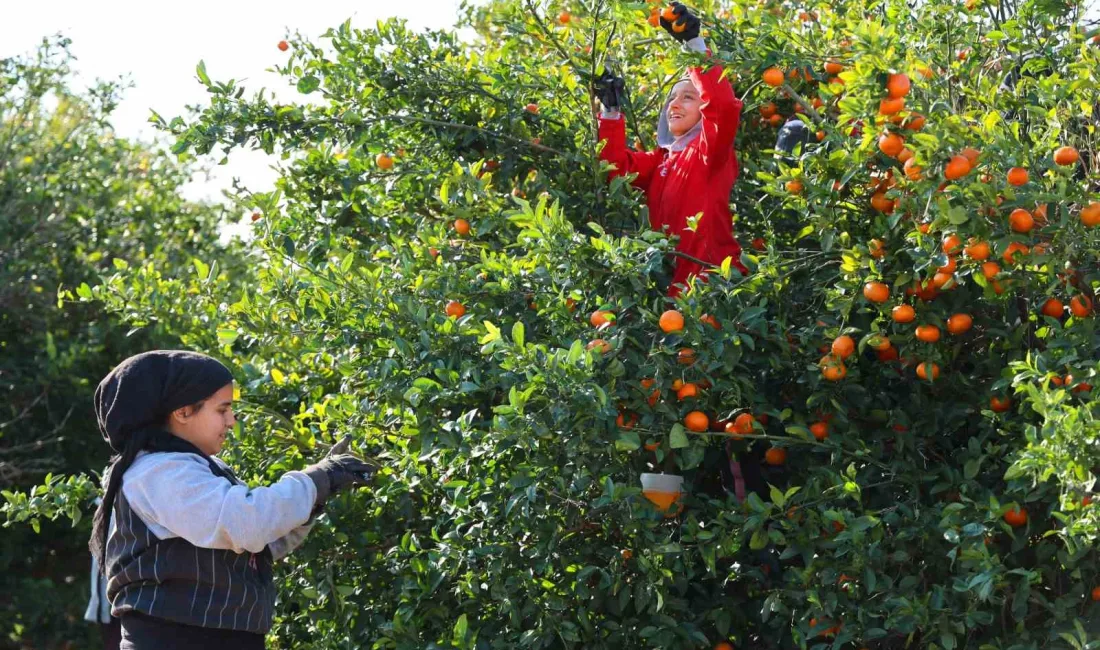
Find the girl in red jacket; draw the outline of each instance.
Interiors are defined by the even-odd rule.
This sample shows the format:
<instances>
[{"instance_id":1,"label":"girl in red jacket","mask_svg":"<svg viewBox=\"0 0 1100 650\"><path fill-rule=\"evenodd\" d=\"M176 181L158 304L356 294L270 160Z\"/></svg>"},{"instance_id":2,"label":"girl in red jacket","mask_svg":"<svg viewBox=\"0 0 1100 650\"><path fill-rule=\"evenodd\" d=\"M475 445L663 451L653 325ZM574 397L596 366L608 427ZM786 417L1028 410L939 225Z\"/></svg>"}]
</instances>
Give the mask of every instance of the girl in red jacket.
<instances>
[{"instance_id":1,"label":"girl in red jacket","mask_svg":"<svg viewBox=\"0 0 1100 650\"><path fill-rule=\"evenodd\" d=\"M650 152L633 151L627 147L624 120L619 110L623 81L607 72L594 83L604 109L599 120L599 138L606 142L599 157L615 166L610 176L638 174L632 184L646 193L651 228L679 237L677 251L717 267L728 257L732 267L747 275L747 271L740 261L741 248L734 238L729 203L730 192L740 170L734 147L742 106L728 80L722 78L723 67L716 65L707 70L694 67L673 88L661 112L658 127L658 149ZM674 20L661 19L661 23L674 38L696 51L710 53L699 34L700 20L676 2L673 6ZM669 291L675 297L693 275L706 274L706 269L696 262L678 255ZM694 232L688 221L700 214Z\"/></svg>"}]
</instances>

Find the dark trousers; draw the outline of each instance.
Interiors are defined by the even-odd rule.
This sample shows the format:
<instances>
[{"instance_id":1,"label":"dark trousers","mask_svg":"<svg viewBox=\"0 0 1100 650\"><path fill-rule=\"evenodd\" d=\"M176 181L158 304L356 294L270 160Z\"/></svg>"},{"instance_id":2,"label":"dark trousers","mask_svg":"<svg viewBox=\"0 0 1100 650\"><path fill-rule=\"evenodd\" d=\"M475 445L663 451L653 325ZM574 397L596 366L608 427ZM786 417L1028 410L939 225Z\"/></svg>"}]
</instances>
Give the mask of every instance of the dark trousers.
<instances>
[{"instance_id":1,"label":"dark trousers","mask_svg":"<svg viewBox=\"0 0 1100 650\"><path fill-rule=\"evenodd\" d=\"M121 636L121 620L115 617L111 617L110 623L100 624L101 638L104 650L120 650Z\"/></svg>"},{"instance_id":2,"label":"dark trousers","mask_svg":"<svg viewBox=\"0 0 1100 650\"><path fill-rule=\"evenodd\" d=\"M135 612L127 612L122 615L121 620L122 633L121 650L265 650L265 639L263 635L249 632L206 628L186 625L148 616Z\"/></svg>"}]
</instances>

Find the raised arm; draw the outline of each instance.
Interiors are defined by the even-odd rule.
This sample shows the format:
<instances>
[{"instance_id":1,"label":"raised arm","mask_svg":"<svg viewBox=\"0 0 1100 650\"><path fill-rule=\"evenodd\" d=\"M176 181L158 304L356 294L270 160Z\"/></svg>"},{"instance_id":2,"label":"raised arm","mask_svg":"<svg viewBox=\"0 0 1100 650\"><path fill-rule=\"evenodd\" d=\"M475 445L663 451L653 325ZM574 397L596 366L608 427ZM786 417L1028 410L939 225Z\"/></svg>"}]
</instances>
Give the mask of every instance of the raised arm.
<instances>
[{"instance_id":1,"label":"raised arm","mask_svg":"<svg viewBox=\"0 0 1100 650\"><path fill-rule=\"evenodd\" d=\"M699 94L702 125L700 137L700 146L708 167L715 170L724 165L730 156L734 156L733 144L739 127L742 103L736 96L730 83L723 75L724 69L717 64L705 71L696 66L689 70L689 78ZM700 35L700 21L681 3L672 3L669 16L662 15L661 24L674 39L694 51L710 55L704 40Z\"/></svg>"},{"instance_id":2,"label":"raised arm","mask_svg":"<svg viewBox=\"0 0 1100 650\"><path fill-rule=\"evenodd\" d=\"M599 138L604 143L599 158L611 164L616 168L609 173L609 178L631 174L638 174L631 184L643 190L647 190L655 170L661 159L660 152L640 152L629 149L626 144L625 121L618 111L605 111L599 120Z\"/></svg>"},{"instance_id":3,"label":"raised arm","mask_svg":"<svg viewBox=\"0 0 1100 650\"><path fill-rule=\"evenodd\" d=\"M728 157L734 155L734 144L741 118L742 102L735 94L729 80L723 77L724 68L716 65L707 70L697 67L689 69L689 77L699 94L701 102L700 108L702 123L700 138L701 151L707 157L707 165L716 170L726 163ZM688 44L693 50L708 52L702 38L697 38Z\"/></svg>"}]
</instances>

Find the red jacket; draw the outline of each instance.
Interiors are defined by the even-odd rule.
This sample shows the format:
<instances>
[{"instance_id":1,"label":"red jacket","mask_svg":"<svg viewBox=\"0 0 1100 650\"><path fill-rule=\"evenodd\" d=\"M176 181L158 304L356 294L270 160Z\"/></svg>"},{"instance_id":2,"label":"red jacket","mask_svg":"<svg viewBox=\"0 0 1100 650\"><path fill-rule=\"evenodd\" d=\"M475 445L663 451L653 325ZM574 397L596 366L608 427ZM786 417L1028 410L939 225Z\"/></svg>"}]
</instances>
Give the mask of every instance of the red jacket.
<instances>
[{"instance_id":1,"label":"red jacket","mask_svg":"<svg viewBox=\"0 0 1100 650\"><path fill-rule=\"evenodd\" d=\"M732 257L731 265L747 275L747 271L740 261L741 248L734 237L729 204L730 191L740 171L734 146L743 102L737 98L728 80L721 78L723 68L715 66L704 72L698 68L691 68L688 75L700 94L702 127L700 134L681 151L673 153L662 147L648 153L630 150L626 145L625 122L623 118L600 118L599 137L606 142L599 158L615 165L610 177L637 173L633 185L646 192L651 228L680 236L677 250L719 267L726 257ZM703 266L678 256L668 294L675 296L690 277L704 271ZM695 233L687 228L687 219L702 212Z\"/></svg>"}]
</instances>

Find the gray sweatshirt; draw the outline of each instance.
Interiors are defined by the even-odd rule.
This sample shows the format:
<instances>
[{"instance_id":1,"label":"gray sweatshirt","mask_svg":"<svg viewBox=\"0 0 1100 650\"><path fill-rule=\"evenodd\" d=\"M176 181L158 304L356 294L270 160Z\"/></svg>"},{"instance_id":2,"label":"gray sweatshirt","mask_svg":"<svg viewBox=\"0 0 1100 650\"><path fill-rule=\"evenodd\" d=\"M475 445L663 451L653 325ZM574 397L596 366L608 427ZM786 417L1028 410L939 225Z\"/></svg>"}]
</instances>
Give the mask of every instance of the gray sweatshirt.
<instances>
[{"instance_id":1,"label":"gray sweatshirt","mask_svg":"<svg viewBox=\"0 0 1100 650\"><path fill-rule=\"evenodd\" d=\"M311 527L310 516L316 495L315 483L301 472L289 472L272 486L252 488L216 475L202 455L177 451L140 454L123 476L123 488L114 503L106 551L107 594L113 615L120 616L132 611L188 625L265 634L270 629L276 597L272 576L272 561L285 556L300 544Z\"/></svg>"}]
</instances>

